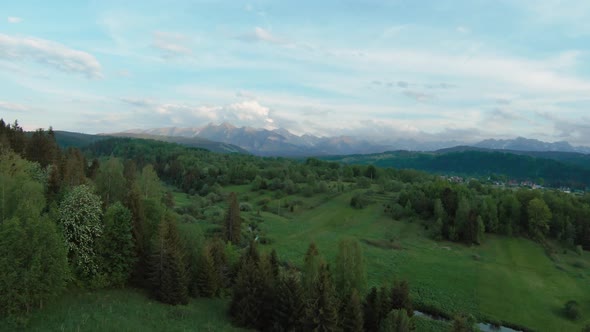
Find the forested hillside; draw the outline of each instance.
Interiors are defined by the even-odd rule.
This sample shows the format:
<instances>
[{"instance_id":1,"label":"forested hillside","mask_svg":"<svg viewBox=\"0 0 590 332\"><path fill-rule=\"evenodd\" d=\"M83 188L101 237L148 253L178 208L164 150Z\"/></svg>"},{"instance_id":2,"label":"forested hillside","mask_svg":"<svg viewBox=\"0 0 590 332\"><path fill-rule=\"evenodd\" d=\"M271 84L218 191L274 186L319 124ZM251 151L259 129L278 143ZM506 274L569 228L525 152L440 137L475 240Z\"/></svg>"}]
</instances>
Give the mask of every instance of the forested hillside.
<instances>
[{"instance_id":1,"label":"forested hillside","mask_svg":"<svg viewBox=\"0 0 590 332\"><path fill-rule=\"evenodd\" d=\"M474 181L460 185L420 171L343 164L310 158L304 161L237 154L222 154L160 141L114 137L92 143L82 150L77 148L59 149L53 130L38 130L28 137L17 123L8 126L0 120L0 271L9 271L0 275L0 324L14 328L39 324L38 315L56 315L40 327L59 329L59 311L48 314L47 303L57 307L72 300L73 289L102 295L110 289L143 290L150 299L179 308L203 308L204 299L223 309L216 324L260 330L351 331L471 331L484 322L526 330L542 330L544 326L580 329L588 317L590 226L590 198L550 190L500 189ZM172 310L166 324L185 324L184 309ZM95 320L101 330L117 329L116 319ZM531 288L531 278L557 287ZM138 330L151 318L133 315ZM445 322L425 318L424 313L446 318ZM117 314L102 307L94 308L110 317ZM142 306L134 294L134 305Z\"/></svg>"},{"instance_id":2,"label":"forested hillside","mask_svg":"<svg viewBox=\"0 0 590 332\"><path fill-rule=\"evenodd\" d=\"M443 174L454 174L479 177L498 176L508 179L536 181L543 182L546 186L557 187L563 186L584 189L590 186L590 169L586 162L588 158L584 155L560 153L519 153L492 151L474 151L470 149L461 150L451 149L435 153L427 153L403 151L389 152L379 154L332 157L322 157L322 159L350 164L370 164L380 167L389 167L414 169Z\"/></svg>"}]
</instances>

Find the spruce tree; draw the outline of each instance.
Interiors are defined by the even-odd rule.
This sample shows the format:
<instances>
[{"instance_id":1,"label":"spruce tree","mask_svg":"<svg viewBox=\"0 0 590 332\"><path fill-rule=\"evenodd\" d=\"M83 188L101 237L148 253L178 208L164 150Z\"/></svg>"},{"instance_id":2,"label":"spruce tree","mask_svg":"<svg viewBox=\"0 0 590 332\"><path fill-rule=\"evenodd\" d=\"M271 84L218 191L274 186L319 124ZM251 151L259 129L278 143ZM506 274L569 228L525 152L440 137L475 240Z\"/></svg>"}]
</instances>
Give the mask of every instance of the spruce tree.
<instances>
[{"instance_id":1,"label":"spruce tree","mask_svg":"<svg viewBox=\"0 0 590 332\"><path fill-rule=\"evenodd\" d=\"M367 295L363 305L363 311L364 323L365 331L370 332L378 331L380 324L380 315L379 296L378 291L376 287L372 287L370 291Z\"/></svg>"},{"instance_id":2,"label":"spruce tree","mask_svg":"<svg viewBox=\"0 0 590 332\"><path fill-rule=\"evenodd\" d=\"M379 290L378 295L377 306L378 304L379 322L380 322L385 318L392 309L392 304L390 294L390 289L389 289L384 285L382 285Z\"/></svg>"},{"instance_id":3,"label":"spruce tree","mask_svg":"<svg viewBox=\"0 0 590 332\"><path fill-rule=\"evenodd\" d=\"M404 310L393 310L388 313L381 323L379 331L382 332L409 332L411 329L411 323L406 311Z\"/></svg>"},{"instance_id":4,"label":"spruce tree","mask_svg":"<svg viewBox=\"0 0 590 332\"><path fill-rule=\"evenodd\" d=\"M280 264L276 250L273 247L273 250L272 250L269 258L271 266L272 272L274 278L278 278L280 269Z\"/></svg>"},{"instance_id":5,"label":"spruce tree","mask_svg":"<svg viewBox=\"0 0 590 332\"><path fill-rule=\"evenodd\" d=\"M356 289L352 289L350 297L345 303L344 310L341 318L342 324L342 328L343 332L362 332L364 324L361 300L357 290Z\"/></svg>"},{"instance_id":6,"label":"spruce tree","mask_svg":"<svg viewBox=\"0 0 590 332\"><path fill-rule=\"evenodd\" d=\"M228 278L229 270L228 263L228 259L225 252L226 247L223 241L218 238L216 238L207 245L205 249L208 251L208 255L211 257L214 269L215 277L217 284L218 290L222 287L228 286L229 281Z\"/></svg>"},{"instance_id":7,"label":"spruce tree","mask_svg":"<svg viewBox=\"0 0 590 332\"><path fill-rule=\"evenodd\" d=\"M229 196L229 206L225 221L224 231L226 240L235 244L239 244L241 237L241 220L239 207L236 194L232 191Z\"/></svg>"},{"instance_id":8,"label":"spruce tree","mask_svg":"<svg viewBox=\"0 0 590 332\"><path fill-rule=\"evenodd\" d=\"M327 264L323 263L319 267L318 277L313 284L308 297L307 302L305 320L305 329L309 331L338 331L338 304L330 272Z\"/></svg>"},{"instance_id":9,"label":"spruce tree","mask_svg":"<svg viewBox=\"0 0 590 332\"><path fill-rule=\"evenodd\" d=\"M316 245L313 241L309 246L304 259L303 278L302 280L303 284L303 289L310 291L318 278L320 265L322 264L323 260L320 255Z\"/></svg>"},{"instance_id":10,"label":"spruce tree","mask_svg":"<svg viewBox=\"0 0 590 332\"><path fill-rule=\"evenodd\" d=\"M276 290L276 303L274 309L274 322L273 327L280 331L299 331L302 327L302 322L305 312L304 291L301 285L301 283L294 271L288 271L280 276Z\"/></svg>"},{"instance_id":11,"label":"spruce tree","mask_svg":"<svg viewBox=\"0 0 590 332\"><path fill-rule=\"evenodd\" d=\"M241 260L241 265L234 284L230 306L230 314L237 325L249 328L257 328L262 311L261 298L262 278L259 267L259 261L251 257L260 257L253 253L257 248L251 244L252 249L243 256Z\"/></svg>"},{"instance_id":12,"label":"spruce tree","mask_svg":"<svg viewBox=\"0 0 590 332\"><path fill-rule=\"evenodd\" d=\"M273 273L270 256L265 255L261 260L259 265L260 281L260 293L258 296L260 300L261 309L261 313L257 322L256 327L260 330L264 330L270 328L273 323L273 317L275 305L277 298L276 290L277 280Z\"/></svg>"},{"instance_id":13,"label":"spruce tree","mask_svg":"<svg viewBox=\"0 0 590 332\"><path fill-rule=\"evenodd\" d=\"M149 279L154 297L161 302L174 305L188 303L188 278L177 228L174 220L168 213L160 223L150 262Z\"/></svg>"},{"instance_id":14,"label":"spruce tree","mask_svg":"<svg viewBox=\"0 0 590 332\"><path fill-rule=\"evenodd\" d=\"M409 296L409 284L405 279L400 281L395 281L390 293L391 309L405 309L409 316L413 316L413 310L411 300Z\"/></svg>"},{"instance_id":15,"label":"spruce tree","mask_svg":"<svg viewBox=\"0 0 590 332\"><path fill-rule=\"evenodd\" d=\"M124 204L131 211L132 221L132 234L134 243L136 259L132 275L132 281L139 286L146 286L145 277L147 273L149 257L149 245L148 238L145 233L146 215L145 216L144 206L139 189L133 180L127 179L127 186L129 189Z\"/></svg>"},{"instance_id":16,"label":"spruce tree","mask_svg":"<svg viewBox=\"0 0 590 332\"><path fill-rule=\"evenodd\" d=\"M205 297L211 297L215 296L218 292L220 282L219 281L218 276L215 269L215 264L210 252L206 246L202 251L198 261L195 281L196 285L195 289L197 290L198 296Z\"/></svg>"}]
</instances>

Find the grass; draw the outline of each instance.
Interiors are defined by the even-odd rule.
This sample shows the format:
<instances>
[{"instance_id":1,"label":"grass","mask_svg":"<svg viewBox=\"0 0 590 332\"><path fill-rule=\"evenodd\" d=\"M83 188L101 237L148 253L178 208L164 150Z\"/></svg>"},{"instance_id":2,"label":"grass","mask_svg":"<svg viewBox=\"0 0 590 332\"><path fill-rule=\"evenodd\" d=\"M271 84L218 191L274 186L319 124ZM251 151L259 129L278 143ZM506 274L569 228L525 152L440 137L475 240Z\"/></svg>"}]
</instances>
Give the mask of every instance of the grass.
<instances>
[{"instance_id":1,"label":"grass","mask_svg":"<svg viewBox=\"0 0 590 332\"><path fill-rule=\"evenodd\" d=\"M424 318L418 317L414 317L413 319L415 327L415 331L424 332L432 332L449 331L451 326L449 322L440 321Z\"/></svg>"},{"instance_id":2,"label":"grass","mask_svg":"<svg viewBox=\"0 0 590 332\"><path fill-rule=\"evenodd\" d=\"M373 287L400 277L409 280L414 300L419 305L432 305L450 313L468 312L482 319L504 321L538 330L580 330L585 317L579 322L571 322L561 315L561 310L566 300L575 299L581 304L582 312L590 313L590 272L578 266L589 266L588 252L583 258L572 252L564 259L566 269L558 269L539 244L526 239L488 236L482 246L467 247L461 244L431 241L417 222L396 221L384 215L380 205L376 204L362 210L352 209L348 203L353 193L346 193L333 198L323 204L286 218L267 213L263 215L267 220L261 226L274 241L272 245L277 251L280 258L301 265L307 247L311 241L315 241L324 257L330 262L334 262L338 243L342 238L352 237L361 241L367 263L368 284ZM393 250L386 246L375 246L394 242L397 249Z\"/></svg>"},{"instance_id":3,"label":"grass","mask_svg":"<svg viewBox=\"0 0 590 332\"><path fill-rule=\"evenodd\" d=\"M174 202L175 200L175 205L178 207L187 207L191 205L191 202L190 195L187 194L182 192L173 192Z\"/></svg>"},{"instance_id":4,"label":"grass","mask_svg":"<svg viewBox=\"0 0 590 332\"><path fill-rule=\"evenodd\" d=\"M151 300L141 291L130 289L106 290L91 292L71 291L33 315L26 329L28 331L247 331L233 327L229 322L229 318L225 314L227 307L227 301L220 299L194 299L186 306L170 306ZM14 331L14 327L0 322L0 331Z\"/></svg>"}]
</instances>

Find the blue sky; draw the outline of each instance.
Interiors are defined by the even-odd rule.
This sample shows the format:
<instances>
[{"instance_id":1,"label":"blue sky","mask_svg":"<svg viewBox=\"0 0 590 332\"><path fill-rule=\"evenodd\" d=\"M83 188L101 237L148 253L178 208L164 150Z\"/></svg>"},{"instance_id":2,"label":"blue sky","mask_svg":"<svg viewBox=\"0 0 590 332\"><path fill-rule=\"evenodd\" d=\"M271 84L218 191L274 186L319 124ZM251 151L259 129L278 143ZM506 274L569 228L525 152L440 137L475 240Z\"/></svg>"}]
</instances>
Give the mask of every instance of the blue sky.
<instances>
[{"instance_id":1,"label":"blue sky","mask_svg":"<svg viewBox=\"0 0 590 332\"><path fill-rule=\"evenodd\" d=\"M378 1L234 1L22 1L2 3L0 34L0 117L10 121L17 119L28 129L52 126L57 129L97 133L139 128L199 126L227 121L236 125L272 128L285 127L299 134L354 135L379 139L459 140L471 142L486 138L508 138L523 136L549 141L567 140L577 145L590 145L590 1L548 1L485 1Z\"/></svg>"}]
</instances>

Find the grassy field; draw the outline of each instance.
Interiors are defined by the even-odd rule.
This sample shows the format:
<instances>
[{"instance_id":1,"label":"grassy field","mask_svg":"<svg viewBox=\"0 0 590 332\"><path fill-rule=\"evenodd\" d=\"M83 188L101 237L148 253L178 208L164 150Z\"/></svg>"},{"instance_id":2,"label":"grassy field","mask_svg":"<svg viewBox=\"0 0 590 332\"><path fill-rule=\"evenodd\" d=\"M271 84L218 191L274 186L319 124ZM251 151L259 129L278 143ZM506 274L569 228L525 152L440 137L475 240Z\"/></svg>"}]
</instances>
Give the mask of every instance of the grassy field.
<instances>
[{"instance_id":1,"label":"grassy field","mask_svg":"<svg viewBox=\"0 0 590 332\"><path fill-rule=\"evenodd\" d=\"M187 306L170 306L151 300L141 291L130 289L122 290L107 290L92 292L71 291L53 303L48 304L44 309L36 312L32 317L25 331L151 331L246 331L232 326L225 314L227 310L227 301L220 299L192 299ZM0 331L14 331L14 326L0 322Z\"/></svg>"},{"instance_id":2,"label":"grassy field","mask_svg":"<svg viewBox=\"0 0 590 332\"><path fill-rule=\"evenodd\" d=\"M395 221L384 214L382 204L388 197L376 195L377 202L361 210L351 208L348 203L354 192L338 194L320 194L312 197L290 196L277 199L269 192L250 192L248 186L231 186L224 190L237 192L240 201L246 200L254 207L253 211L241 214L247 220L262 220L258 225L272 244L260 246L263 251L277 250L280 258L301 267L304 255L310 242L315 241L322 255L330 262L334 262L338 242L344 238L356 238L361 242L366 260L369 287L403 278L410 282L412 298L416 304L434 306L448 313L467 312L482 320L506 321L542 331L578 331L590 317L590 255L586 252L581 256L571 251L561 251L550 258L540 245L529 240L494 236L487 236L482 246L468 247L457 243L431 241L419 221ZM188 306L171 307L152 301L144 294L135 290L112 290L89 293L71 292L53 304L34 314L30 323L30 330L91 331L115 330L168 331L234 331L226 316L227 300L192 300ZM580 321L572 322L564 318L561 312L564 303L571 299L578 300L585 317ZM448 323L416 318L417 331L439 331L448 329ZM180 193L174 193L178 206L189 206L191 197ZM204 229L213 227L205 222L182 224L183 229L188 230L192 227ZM298 206L291 211L284 203L298 201ZM267 211L261 208L258 201L266 199Z\"/></svg>"},{"instance_id":3,"label":"grassy field","mask_svg":"<svg viewBox=\"0 0 590 332\"><path fill-rule=\"evenodd\" d=\"M338 241L343 238L355 238L362 242L367 264L368 281L371 286L401 278L409 280L414 300L419 303L435 306L449 312L466 311L480 318L514 323L542 331L574 331L582 328L584 320L590 319L590 261L587 253L582 257L571 251L557 255L551 260L540 245L529 240L494 236L488 236L483 245L470 247L448 242L438 242L430 240L418 222L395 221L384 215L379 203L362 210L352 209L348 203L353 193L346 193L333 198L318 206L301 212L280 217L271 213L263 213L265 221L261 227L273 242L271 246L276 248L280 258L300 266L309 242L315 241L324 257L329 261L334 262ZM577 300L586 314L582 321L572 322L564 318L561 313L564 303L571 299Z\"/></svg>"}]
</instances>

